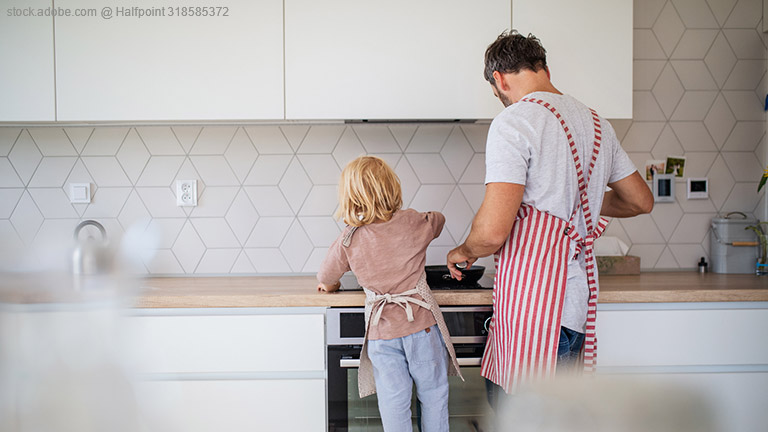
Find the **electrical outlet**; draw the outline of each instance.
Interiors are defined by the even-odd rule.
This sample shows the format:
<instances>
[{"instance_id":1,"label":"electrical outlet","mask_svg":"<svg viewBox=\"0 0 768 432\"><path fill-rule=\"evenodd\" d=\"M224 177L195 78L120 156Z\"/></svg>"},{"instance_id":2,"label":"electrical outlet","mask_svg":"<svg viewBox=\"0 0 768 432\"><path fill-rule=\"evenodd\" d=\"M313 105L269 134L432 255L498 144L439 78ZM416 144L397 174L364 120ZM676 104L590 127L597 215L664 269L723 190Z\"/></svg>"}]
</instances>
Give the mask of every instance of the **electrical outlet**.
<instances>
[{"instance_id":1,"label":"electrical outlet","mask_svg":"<svg viewBox=\"0 0 768 432\"><path fill-rule=\"evenodd\" d=\"M176 180L176 206L197 206L197 180Z\"/></svg>"}]
</instances>

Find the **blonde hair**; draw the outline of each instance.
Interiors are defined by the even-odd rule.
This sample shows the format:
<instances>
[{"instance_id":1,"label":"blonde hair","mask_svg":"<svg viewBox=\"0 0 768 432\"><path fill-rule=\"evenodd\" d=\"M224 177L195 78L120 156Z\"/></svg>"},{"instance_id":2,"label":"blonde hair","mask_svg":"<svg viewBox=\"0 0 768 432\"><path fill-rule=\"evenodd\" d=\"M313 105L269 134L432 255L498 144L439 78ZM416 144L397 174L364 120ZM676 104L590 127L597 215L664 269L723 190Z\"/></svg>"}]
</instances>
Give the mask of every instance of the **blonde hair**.
<instances>
[{"instance_id":1,"label":"blonde hair","mask_svg":"<svg viewBox=\"0 0 768 432\"><path fill-rule=\"evenodd\" d=\"M361 226L375 222L385 222L390 220L395 212L402 207L402 192L399 178L388 164L380 158L372 156L361 156L347 164L341 175L339 187L339 201L340 205L336 213L336 217L342 218L345 223L352 226Z\"/></svg>"}]
</instances>

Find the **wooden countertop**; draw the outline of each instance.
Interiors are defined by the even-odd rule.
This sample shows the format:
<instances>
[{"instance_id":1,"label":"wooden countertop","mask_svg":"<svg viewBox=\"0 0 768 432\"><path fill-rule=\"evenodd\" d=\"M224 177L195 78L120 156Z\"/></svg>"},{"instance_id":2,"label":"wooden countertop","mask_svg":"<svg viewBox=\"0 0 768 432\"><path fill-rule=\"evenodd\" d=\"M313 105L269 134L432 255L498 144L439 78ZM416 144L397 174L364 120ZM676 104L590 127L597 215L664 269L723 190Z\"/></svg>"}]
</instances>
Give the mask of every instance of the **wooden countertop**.
<instances>
[{"instance_id":1,"label":"wooden countertop","mask_svg":"<svg viewBox=\"0 0 768 432\"><path fill-rule=\"evenodd\" d=\"M194 278L151 278L143 280L145 289L136 302L136 307L149 308L236 307L306 307L363 306L364 294L358 291L323 293L316 291L316 279L311 276L294 277L216 277ZM654 272L631 276L618 276L608 275L600 277L600 303L688 302L768 301L768 277L758 277L754 275L699 274L694 272ZM492 290L435 290L434 295L440 305L492 305Z\"/></svg>"}]
</instances>

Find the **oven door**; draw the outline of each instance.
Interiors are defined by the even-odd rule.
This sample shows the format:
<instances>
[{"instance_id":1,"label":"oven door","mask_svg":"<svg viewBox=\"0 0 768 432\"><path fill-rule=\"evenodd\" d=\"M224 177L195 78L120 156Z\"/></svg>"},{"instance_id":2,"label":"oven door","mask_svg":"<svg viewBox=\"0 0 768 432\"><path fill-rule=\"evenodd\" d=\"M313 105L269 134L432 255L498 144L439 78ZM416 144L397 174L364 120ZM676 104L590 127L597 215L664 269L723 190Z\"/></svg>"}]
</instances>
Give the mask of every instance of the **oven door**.
<instances>
[{"instance_id":1,"label":"oven door","mask_svg":"<svg viewBox=\"0 0 768 432\"><path fill-rule=\"evenodd\" d=\"M354 432L383 431L375 395L360 399L358 392L358 370L364 324L362 309L332 309L333 313L328 316L328 411L329 431L345 431ZM457 307L442 309L451 333L458 359L465 381L457 377L449 377L450 393L449 403L450 431L455 432L489 430L489 407L486 395L485 379L480 374L480 362L484 347L484 325L491 312L487 307ZM412 419L415 431L420 431L419 419L420 409L414 392L412 403ZM353 343L342 345L345 340Z\"/></svg>"}]
</instances>

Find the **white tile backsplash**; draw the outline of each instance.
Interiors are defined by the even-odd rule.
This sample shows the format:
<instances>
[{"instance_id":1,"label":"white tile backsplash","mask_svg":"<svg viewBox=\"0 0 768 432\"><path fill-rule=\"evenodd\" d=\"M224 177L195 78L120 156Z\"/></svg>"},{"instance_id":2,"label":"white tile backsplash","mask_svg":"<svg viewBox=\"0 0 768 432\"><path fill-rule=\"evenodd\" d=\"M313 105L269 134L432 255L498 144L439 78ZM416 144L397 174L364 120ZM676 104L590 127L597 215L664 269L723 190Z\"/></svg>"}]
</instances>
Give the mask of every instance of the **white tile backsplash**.
<instances>
[{"instance_id":1,"label":"white tile backsplash","mask_svg":"<svg viewBox=\"0 0 768 432\"><path fill-rule=\"evenodd\" d=\"M0 157L6 157L11 150L17 139L24 130L20 128L8 127L0 128Z\"/></svg>"},{"instance_id":2,"label":"white tile backsplash","mask_svg":"<svg viewBox=\"0 0 768 432\"><path fill-rule=\"evenodd\" d=\"M91 175L95 183L102 187L131 186L131 182L120 165L115 157L90 156L81 158L87 170Z\"/></svg>"},{"instance_id":3,"label":"white tile backsplash","mask_svg":"<svg viewBox=\"0 0 768 432\"><path fill-rule=\"evenodd\" d=\"M671 63L685 90L716 90L717 86L704 61L700 60L673 60Z\"/></svg>"},{"instance_id":4,"label":"white tile backsplash","mask_svg":"<svg viewBox=\"0 0 768 432\"><path fill-rule=\"evenodd\" d=\"M294 213L280 189L276 186L252 186L244 188L259 216L292 216Z\"/></svg>"},{"instance_id":5,"label":"white tile backsplash","mask_svg":"<svg viewBox=\"0 0 768 432\"><path fill-rule=\"evenodd\" d=\"M224 274L229 273L235 262L240 252L240 249L207 249L200 262L196 270L196 273L203 274Z\"/></svg>"},{"instance_id":6,"label":"white tile backsplash","mask_svg":"<svg viewBox=\"0 0 768 432\"><path fill-rule=\"evenodd\" d=\"M352 129L358 137L359 141L364 144L365 151L369 153L400 153L401 149L390 130L386 125L376 125L370 126L367 125L363 126L354 126ZM356 157L357 155L352 156Z\"/></svg>"},{"instance_id":7,"label":"white tile backsplash","mask_svg":"<svg viewBox=\"0 0 768 432\"><path fill-rule=\"evenodd\" d=\"M279 248L293 272L301 272L306 262L313 250L313 246L309 238L298 220L294 220Z\"/></svg>"},{"instance_id":8,"label":"white tile backsplash","mask_svg":"<svg viewBox=\"0 0 768 432\"><path fill-rule=\"evenodd\" d=\"M710 29L692 28L686 30L671 57L673 59L678 60L703 59L709 49L720 31L716 29Z\"/></svg>"},{"instance_id":9,"label":"white tile backsplash","mask_svg":"<svg viewBox=\"0 0 768 432\"><path fill-rule=\"evenodd\" d=\"M260 217L255 225L245 246L247 248L274 248L279 246L282 242L295 219L292 217Z\"/></svg>"},{"instance_id":10,"label":"white tile backsplash","mask_svg":"<svg viewBox=\"0 0 768 432\"><path fill-rule=\"evenodd\" d=\"M21 197L9 219L21 239L28 244L33 240L38 230L44 221L44 218L28 191L24 192Z\"/></svg>"},{"instance_id":11,"label":"white tile backsplash","mask_svg":"<svg viewBox=\"0 0 768 432\"><path fill-rule=\"evenodd\" d=\"M239 128L225 153L225 157L240 183L245 179L252 167L258 153L250 139L243 128Z\"/></svg>"},{"instance_id":12,"label":"white tile backsplash","mask_svg":"<svg viewBox=\"0 0 768 432\"><path fill-rule=\"evenodd\" d=\"M117 159L133 185L135 184L142 173L150 157L149 151L145 147L143 142L134 129L132 129L127 136L117 154Z\"/></svg>"},{"instance_id":13,"label":"white tile backsplash","mask_svg":"<svg viewBox=\"0 0 768 432\"><path fill-rule=\"evenodd\" d=\"M228 210L225 217L230 227L237 238L241 245L245 244L253 229L257 221L259 216L245 190L240 189Z\"/></svg>"},{"instance_id":14,"label":"white tile backsplash","mask_svg":"<svg viewBox=\"0 0 768 432\"><path fill-rule=\"evenodd\" d=\"M31 188L27 190L37 205L44 218L72 218L77 219L79 215L75 211L71 203L69 198L62 188Z\"/></svg>"},{"instance_id":15,"label":"white tile backsplash","mask_svg":"<svg viewBox=\"0 0 768 432\"><path fill-rule=\"evenodd\" d=\"M209 186L231 186L240 185L240 180L239 182L224 156L206 155L204 156L190 156L190 160L204 182Z\"/></svg>"},{"instance_id":16,"label":"white tile backsplash","mask_svg":"<svg viewBox=\"0 0 768 432\"><path fill-rule=\"evenodd\" d=\"M642 122L636 121L630 126L628 131L621 144L625 151L632 152L649 152L656 144L656 142L664 129L666 123L662 122Z\"/></svg>"},{"instance_id":17,"label":"white tile backsplash","mask_svg":"<svg viewBox=\"0 0 768 432\"><path fill-rule=\"evenodd\" d=\"M454 178L439 153L413 153L405 155L421 184L450 184L455 183Z\"/></svg>"},{"instance_id":18,"label":"white tile backsplash","mask_svg":"<svg viewBox=\"0 0 768 432\"><path fill-rule=\"evenodd\" d=\"M672 2L667 2L653 26L652 29L667 56L671 54L685 31L685 27Z\"/></svg>"},{"instance_id":19,"label":"white tile backsplash","mask_svg":"<svg viewBox=\"0 0 768 432\"><path fill-rule=\"evenodd\" d=\"M240 246L239 242L224 218L190 218L191 222L204 244L206 248L235 248Z\"/></svg>"},{"instance_id":20,"label":"white tile backsplash","mask_svg":"<svg viewBox=\"0 0 768 432\"><path fill-rule=\"evenodd\" d=\"M173 131L170 127L161 127L137 127L136 130L146 146L149 152L154 156L164 156L183 155L187 152L181 146Z\"/></svg>"},{"instance_id":21,"label":"white tile backsplash","mask_svg":"<svg viewBox=\"0 0 768 432\"><path fill-rule=\"evenodd\" d=\"M18 202L24 192L24 188L0 188L0 220L7 219L10 217Z\"/></svg>"},{"instance_id":22,"label":"white tile backsplash","mask_svg":"<svg viewBox=\"0 0 768 432\"><path fill-rule=\"evenodd\" d=\"M193 155L219 155L224 153L232 140L237 129L236 127L228 126L209 126L202 129L197 137L189 153Z\"/></svg>"},{"instance_id":23,"label":"white tile backsplash","mask_svg":"<svg viewBox=\"0 0 768 432\"><path fill-rule=\"evenodd\" d=\"M185 273L193 273L205 252L206 248L190 221L186 221L172 249L175 256L182 267Z\"/></svg>"},{"instance_id":24,"label":"white tile backsplash","mask_svg":"<svg viewBox=\"0 0 768 432\"><path fill-rule=\"evenodd\" d=\"M731 13L723 26L726 28L743 28L752 29L756 27L763 15L762 4L761 0L738 0ZM710 5L716 1L714 0L709 0Z\"/></svg>"},{"instance_id":25,"label":"white tile backsplash","mask_svg":"<svg viewBox=\"0 0 768 432\"><path fill-rule=\"evenodd\" d=\"M123 141L129 132L129 128L119 127L101 127L94 128L81 152L81 155L94 156L114 156L117 152Z\"/></svg>"},{"instance_id":26,"label":"white tile backsplash","mask_svg":"<svg viewBox=\"0 0 768 432\"><path fill-rule=\"evenodd\" d=\"M341 171L332 155L328 154L303 154L298 156L298 159L305 172L309 177L310 181L315 185L333 185L337 184Z\"/></svg>"},{"instance_id":27,"label":"white tile backsplash","mask_svg":"<svg viewBox=\"0 0 768 432\"><path fill-rule=\"evenodd\" d=\"M240 187L230 186L225 187L215 186L208 186L205 190L199 197L197 206L193 208L190 214L191 217L224 217L232 204L236 196L240 190Z\"/></svg>"},{"instance_id":28,"label":"white tile backsplash","mask_svg":"<svg viewBox=\"0 0 768 432\"><path fill-rule=\"evenodd\" d=\"M70 174L77 160L77 157L44 157L40 163L28 185L30 187L56 187L60 188L64 186L65 181Z\"/></svg>"},{"instance_id":29,"label":"white tile backsplash","mask_svg":"<svg viewBox=\"0 0 768 432\"><path fill-rule=\"evenodd\" d=\"M29 134L25 129L20 135L12 149L8 155L8 160L12 163L15 170L21 180L25 185L29 182L37 167L42 159L42 155Z\"/></svg>"},{"instance_id":30,"label":"white tile backsplash","mask_svg":"<svg viewBox=\"0 0 768 432\"><path fill-rule=\"evenodd\" d=\"M302 141L297 153L321 153L331 153L342 135L347 128L344 126L328 125L311 127Z\"/></svg>"},{"instance_id":31,"label":"white tile backsplash","mask_svg":"<svg viewBox=\"0 0 768 432\"><path fill-rule=\"evenodd\" d=\"M691 28L706 28L710 29L719 28L719 26L712 11L700 0L673 0L672 2L681 19L686 27Z\"/></svg>"},{"instance_id":32,"label":"white tile backsplash","mask_svg":"<svg viewBox=\"0 0 768 432\"><path fill-rule=\"evenodd\" d=\"M78 153L72 145L64 132L63 128L38 128L30 129L29 131L33 139L43 156L76 156Z\"/></svg>"},{"instance_id":33,"label":"white tile backsplash","mask_svg":"<svg viewBox=\"0 0 768 432\"><path fill-rule=\"evenodd\" d=\"M94 217L104 223L111 238L118 242L123 231L134 225L157 234L157 255L144 266L151 275L286 274L314 272L344 225L331 217L337 206L337 183L340 170L352 159L365 153L380 156L394 167L402 183L404 206L424 210L441 210L447 217L446 228L428 251L428 262L442 265L445 253L466 237L472 217L480 207L484 192L485 144L489 123L469 124L431 123L366 124L301 124L161 125L0 127L0 260L22 266L27 260L16 251L23 245L43 245L71 238L71 230L80 219ZM767 83L765 35L761 33L761 0L637 0L634 5L633 120L611 121L631 160L642 170L647 159L665 159L669 154L686 156L685 176L710 178L710 199L687 200L685 178L676 180L676 203L658 203L651 215L613 221L605 234L619 237L630 246L630 254L640 256L642 269L693 269L699 257L709 255L708 229L711 218L735 210L766 220L764 194L756 194L756 183L768 158L763 105ZM176 207L174 183L178 179L198 179L198 207ZM91 183L94 198L92 204L69 204L68 183ZM57 247L35 254L31 262L51 262Z\"/></svg>"}]
</instances>

